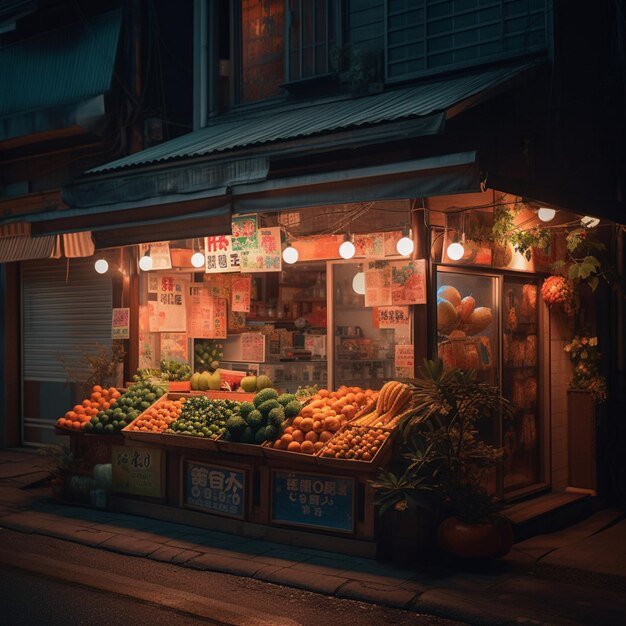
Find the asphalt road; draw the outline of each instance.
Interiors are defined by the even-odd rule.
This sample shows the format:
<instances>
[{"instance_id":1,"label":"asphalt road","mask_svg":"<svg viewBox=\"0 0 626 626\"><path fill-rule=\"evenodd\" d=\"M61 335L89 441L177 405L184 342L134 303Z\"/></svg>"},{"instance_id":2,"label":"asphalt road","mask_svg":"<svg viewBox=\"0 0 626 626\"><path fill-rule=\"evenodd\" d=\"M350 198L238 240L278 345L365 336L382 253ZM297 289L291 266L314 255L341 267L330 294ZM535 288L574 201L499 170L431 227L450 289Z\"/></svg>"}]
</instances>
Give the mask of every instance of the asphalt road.
<instances>
[{"instance_id":1,"label":"asphalt road","mask_svg":"<svg viewBox=\"0 0 626 626\"><path fill-rule=\"evenodd\" d=\"M251 579L204 571L198 571L136 557L122 555L52 538L0 529L0 559L2 623L11 626L84 624L88 625L199 624L203 623L276 624L289 622L309 626L382 626L386 624L441 626L458 626L458 622L365 603L339 599Z\"/></svg>"}]
</instances>

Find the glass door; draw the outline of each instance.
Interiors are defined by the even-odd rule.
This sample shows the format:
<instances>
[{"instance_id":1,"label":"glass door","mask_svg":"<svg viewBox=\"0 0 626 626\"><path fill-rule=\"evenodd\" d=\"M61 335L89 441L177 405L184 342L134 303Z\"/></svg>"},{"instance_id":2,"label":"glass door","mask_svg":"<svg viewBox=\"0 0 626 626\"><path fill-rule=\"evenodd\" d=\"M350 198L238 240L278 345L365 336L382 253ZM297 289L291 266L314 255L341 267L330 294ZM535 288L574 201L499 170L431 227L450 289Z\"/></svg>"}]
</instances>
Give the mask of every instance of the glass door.
<instances>
[{"instance_id":1,"label":"glass door","mask_svg":"<svg viewBox=\"0 0 626 626\"><path fill-rule=\"evenodd\" d=\"M332 359L333 371L332 388L336 389L342 385L375 389L380 389L385 381L395 377L395 344L411 344L412 339L410 318L408 314L401 319L387 320L381 324L375 307L365 307L364 278L361 262L330 263L332 298L333 303L332 312Z\"/></svg>"},{"instance_id":2,"label":"glass door","mask_svg":"<svg viewBox=\"0 0 626 626\"><path fill-rule=\"evenodd\" d=\"M540 369L540 345L538 302L538 285L527 277L504 277L503 298L503 336L502 353L503 360L502 385L503 395L511 401L515 409L513 419L503 424L503 445L505 449L504 478L504 493L522 489L540 483L542 476L542 428L539 391Z\"/></svg>"}]
</instances>

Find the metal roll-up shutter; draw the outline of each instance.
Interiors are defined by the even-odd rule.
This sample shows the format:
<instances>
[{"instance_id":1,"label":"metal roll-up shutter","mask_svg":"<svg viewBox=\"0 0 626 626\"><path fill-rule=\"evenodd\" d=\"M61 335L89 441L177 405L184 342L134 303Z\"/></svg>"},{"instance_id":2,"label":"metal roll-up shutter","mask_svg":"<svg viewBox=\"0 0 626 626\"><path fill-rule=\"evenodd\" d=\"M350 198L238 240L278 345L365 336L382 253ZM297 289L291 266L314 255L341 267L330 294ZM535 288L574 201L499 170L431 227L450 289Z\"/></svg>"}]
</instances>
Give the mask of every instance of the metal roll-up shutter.
<instances>
[{"instance_id":1,"label":"metal roll-up shutter","mask_svg":"<svg viewBox=\"0 0 626 626\"><path fill-rule=\"evenodd\" d=\"M92 352L97 346L110 347L111 342L112 287L110 274L101 275L95 272L92 258L78 258L27 262L22 264L23 314L23 372L25 381L67 382L68 376L62 363L85 364L84 354Z\"/></svg>"}]
</instances>

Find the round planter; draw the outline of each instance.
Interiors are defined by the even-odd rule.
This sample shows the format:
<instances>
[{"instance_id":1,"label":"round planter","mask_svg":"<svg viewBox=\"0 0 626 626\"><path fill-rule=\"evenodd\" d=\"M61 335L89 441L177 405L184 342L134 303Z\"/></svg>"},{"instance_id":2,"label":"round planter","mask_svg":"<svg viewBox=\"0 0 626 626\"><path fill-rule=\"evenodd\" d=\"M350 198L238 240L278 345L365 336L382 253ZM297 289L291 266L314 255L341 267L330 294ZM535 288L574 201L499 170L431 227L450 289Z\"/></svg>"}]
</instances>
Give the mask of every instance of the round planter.
<instances>
[{"instance_id":1,"label":"round planter","mask_svg":"<svg viewBox=\"0 0 626 626\"><path fill-rule=\"evenodd\" d=\"M437 535L440 547L445 551L458 557L471 558L501 557L508 553L513 543L513 533L511 523L504 518L498 517L489 522L481 523L466 523L455 517L449 517L440 524Z\"/></svg>"}]
</instances>

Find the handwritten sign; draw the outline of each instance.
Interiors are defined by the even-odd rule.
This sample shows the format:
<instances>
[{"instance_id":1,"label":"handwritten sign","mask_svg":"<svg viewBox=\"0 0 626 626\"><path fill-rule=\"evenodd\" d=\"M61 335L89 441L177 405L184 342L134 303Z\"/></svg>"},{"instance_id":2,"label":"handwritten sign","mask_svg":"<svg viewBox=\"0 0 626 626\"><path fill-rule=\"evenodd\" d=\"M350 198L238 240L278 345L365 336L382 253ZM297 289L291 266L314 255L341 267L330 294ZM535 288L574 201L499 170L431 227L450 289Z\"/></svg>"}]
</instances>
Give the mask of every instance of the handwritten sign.
<instances>
[{"instance_id":1,"label":"handwritten sign","mask_svg":"<svg viewBox=\"0 0 626 626\"><path fill-rule=\"evenodd\" d=\"M243 275L233 279L231 287L231 310L237 312L250 312L251 291L252 277Z\"/></svg>"},{"instance_id":2,"label":"handwritten sign","mask_svg":"<svg viewBox=\"0 0 626 626\"><path fill-rule=\"evenodd\" d=\"M165 492L164 469L165 456L161 449L144 447L128 446L112 446L112 490L116 492L153 497L164 497Z\"/></svg>"},{"instance_id":3,"label":"handwritten sign","mask_svg":"<svg viewBox=\"0 0 626 626\"><path fill-rule=\"evenodd\" d=\"M407 344L397 344L395 347L395 375L398 377L405 377L410 378L414 376L414 346Z\"/></svg>"},{"instance_id":4,"label":"handwritten sign","mask_svg":"<svg viewBox=\"0 0 626 626\"><path fill-rule=\"evenodd\" d=\"M291 525L315 527L350 533L354 531L354 480L349 478L278 471L272 471L272 522Z\"/></svg>"},{"instance_id":5,"label":"handwritten sign","mask_svg":"<svg viewBox=\"0 0 626 626\"><path fill-rule=\"evenodd\" d=\"M364 262L365 293L365 307L380 306L388 306L392 304L392 294L391 267L387 261Z\"/></svg>"},{"instance_id":6,"label":"handwritten sign","mask_svg":"<svg viewBox=\"0 0 626 626\"><path fill-rule=\"evenodd\" d=\"M426 295L426 263L424 259L419 260L399 261L390 262L392 272L391 276L392 284L391 290L392 304L396 305L417 304L424 304L427 302Z\"/></svg>"},{"instance_id":7,"label":"handwritten sign","mask_svg":"<svg viewBox=\"0 0 626 626\"><path fill-rule=\"evenodd\" d=\"M373 317L374 327L384 329L396 329L399 327L408 327L410 321L409 306L394 306L390 307L373 307Z\"/></svg>"},{"instance_id":8,"label":"handwritten sign","mask_svg":"<svg viewBox=\"0 0 626 626\"><path fill-rule=\"evenodd\" d=\"M186 300L187 292L187 281L175 275L160 275L159 279L157 299L158 331L163 332L186 332L187 328Z\"/></svg>"},{"instance_id":9,"label":"handwritten sign","mask_svg":"<svg viewBox=\"0 0 626 626\"><path fill-rule=\"evenodd\" d=\"M169 243L167 242L156 243L150 244L150 256L152 260L152 270L160 270L171 269L172 266Z\"/></svg>"},{"instance_id":10,"label":"handwritten sign","mask_svg":"<svg viewBox=\"0 0 626 626\"><path fill-rule=\"evenodd\" d=\"M257 230L257 241L258 245L256 248L250 247L240 252L241 272L278 272L282 271L282 263L281 244L280 227L270 227Z\"/></svg>"},{"instance_id":11,"label":"handwritten sign","mask_svg":"<svg viewBox=\"0 0 626 626\"><path fill-rule=\"evenodd\" d=\"M243 333L241 336L241 361L261 362L265 361L265 337L259 333Z\"/></svg>"},{"instance_id":12,"label":"handwritten sign","mask_svg":"<svg viewBox=\"0 0 626 626\"><path fill-rule=\"evenodd\" d=\"M129 339L129 328L130 308L112 308L112 339Z\"/></svg>"},{"instance_id":13,"label":"handwritten sign","mask_svg":"<svg viewBox=\"0 0 626 626\"><path fill-rule=\"evenodd\" d=\"M231 221L232 243L234 252L241 252L252 249L258 249L258 243L257 233L258 227L258 219L256 214L251 215L236 215L232 217Z\"/></svg>"},{"instance_id":14,"label":"handwritten sign","mask_svg":"<svg viewBox=\"0 0 626 626\"><path fill-rule=\"evenodd\" d=\"M183 474L184 488L183 501L184 507L195 508L217 514L241 519L245 518L245 497L246 475L244 470L220 466L216 466L198 462L185 460Z\"/></svg>"},{"instance_id":15,"label":"handwritten sign","mask_svg":"<svg viewBox=\"0 0 626 626\"><path fill-rule=\"evenodd\" d=\"M231 235L220 235L216 236L205 237L205 273L212 273L235 272L240 272L240 261L238 253L233 250Z\"/></svg>"}]
</instances>

